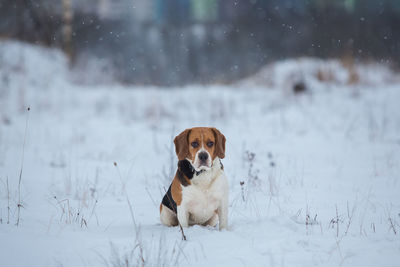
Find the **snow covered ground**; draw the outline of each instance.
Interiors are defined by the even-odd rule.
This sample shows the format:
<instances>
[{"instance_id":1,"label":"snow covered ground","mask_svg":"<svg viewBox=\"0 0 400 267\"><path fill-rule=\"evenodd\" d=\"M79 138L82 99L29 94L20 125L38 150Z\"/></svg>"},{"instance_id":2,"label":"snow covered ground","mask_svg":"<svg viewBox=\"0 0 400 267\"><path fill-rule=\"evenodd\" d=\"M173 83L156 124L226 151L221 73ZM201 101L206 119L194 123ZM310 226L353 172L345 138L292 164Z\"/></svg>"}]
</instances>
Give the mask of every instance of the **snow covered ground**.
<instances>
[{"instance_id":1,"label":"snow covered ground","mask_svg":"<svg viewBox=\"0 0 400 267\"><path fill-rule=\"evenodd\" d=\"M286 61L276 64L273 71L263 70L254 77L231 86L189 86L182 88L125 87L118 85L83 86L74 83L61 52L18 43L1 41L0 49L0 266L7 266L223 266L400 266L400 83L398 77L383 66L357 67L358 79L349 83L345 68L335 61L326 62L310 59ZM183 230L188 240L183 242L179 228L167 228L159 223L159 203L175 172L176 160L172 139L185 128L202 125L218 127L227 138L226 157L223 162L230 184L229 230L220 232L215 229L196 226ZM288 91L287 75L292 76L293 69L301 69L301 79L307 84L308 93L295 96ZM18 182L22 162L20 222L18 228ZM317 67L329 68L334 75L322 79ZM136 227L132 220L127 198L132 206Z\"/></svg>"}]
</instances>

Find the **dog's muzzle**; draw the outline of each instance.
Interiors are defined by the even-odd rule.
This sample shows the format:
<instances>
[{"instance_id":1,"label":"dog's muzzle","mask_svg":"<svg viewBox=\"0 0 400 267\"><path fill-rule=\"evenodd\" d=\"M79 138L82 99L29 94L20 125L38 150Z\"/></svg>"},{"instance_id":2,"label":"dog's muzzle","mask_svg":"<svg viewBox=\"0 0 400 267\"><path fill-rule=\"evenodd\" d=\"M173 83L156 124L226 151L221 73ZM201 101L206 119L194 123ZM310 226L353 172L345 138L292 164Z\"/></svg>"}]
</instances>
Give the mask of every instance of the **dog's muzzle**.
<instances>
[{"instance_id":1,"label":"dog's muzzle","mask_svg":"<svg viewBox=\"0 0 400 267\"><path fill-rule=\"evenodd\" d=\"M211 166L211 162L210 157L208 152L203 150L204 151L199 151L197 155L197 160L195 160L195 162L194 166L198 169L210 168Z\"/></svg>"},{"instance_id":2,"label":"dog's muzzle","mask_svg":"<svg viewBox=\"0 0 400 267\"><path fill-rule=\"evenodd\" d=\"M198 156L200 163L201 167L202 165L206 166L208 161L208 153L206 152L200 152Z\"/></svg>"}]
</instances>

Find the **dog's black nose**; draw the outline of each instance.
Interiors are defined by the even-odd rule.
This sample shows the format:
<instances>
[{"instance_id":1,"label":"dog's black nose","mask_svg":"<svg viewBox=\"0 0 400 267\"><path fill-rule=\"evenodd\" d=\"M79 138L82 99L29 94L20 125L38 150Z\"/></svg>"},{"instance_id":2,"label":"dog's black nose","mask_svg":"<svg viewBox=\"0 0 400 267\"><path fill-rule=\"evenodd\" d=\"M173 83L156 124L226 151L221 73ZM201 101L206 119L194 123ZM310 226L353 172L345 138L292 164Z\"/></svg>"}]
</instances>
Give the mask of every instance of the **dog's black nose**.
<instances>
[{"instance_id":1,"label":"dog's black nose","mask_svg":"<svg viewBox=\"0 0 400 267\"><path fill-rule=\"evenodd\" d=\"M205 161L208 159L208 153L204 152L200 152L198 156L200 161L204 162Z\"/></svg>"}]
</instances>

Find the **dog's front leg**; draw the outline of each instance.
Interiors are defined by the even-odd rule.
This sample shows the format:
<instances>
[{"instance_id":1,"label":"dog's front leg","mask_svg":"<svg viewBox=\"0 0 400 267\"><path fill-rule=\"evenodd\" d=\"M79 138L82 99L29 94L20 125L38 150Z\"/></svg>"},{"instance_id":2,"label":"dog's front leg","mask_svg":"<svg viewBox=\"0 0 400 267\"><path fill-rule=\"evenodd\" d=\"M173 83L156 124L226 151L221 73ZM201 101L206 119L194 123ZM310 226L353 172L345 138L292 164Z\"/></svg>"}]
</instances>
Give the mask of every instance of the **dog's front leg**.
<instances>
[{"instance_id":1,"label":"dog's front leg","mask_svg":"<svg viewBox=\"0 0 400 267\"><path fill-rule=\"evenodd\" d=\"M189 214L187 210L183 204L183 203L177 207L177 217L179 222L182 227L188 227L189 225Z\"/></svg>"},{"instance_id":2,"label":"dog's front leg","mask_svg":"<svg viewBox=\"0 0 400 267\"><path fill-rule=\"evenodd\" d=\"M226 229L228 226L228 197L227 197L223 199L222 198L220 205L217 210L219 219L219 230Z\"/></svg>"}]
</instances>

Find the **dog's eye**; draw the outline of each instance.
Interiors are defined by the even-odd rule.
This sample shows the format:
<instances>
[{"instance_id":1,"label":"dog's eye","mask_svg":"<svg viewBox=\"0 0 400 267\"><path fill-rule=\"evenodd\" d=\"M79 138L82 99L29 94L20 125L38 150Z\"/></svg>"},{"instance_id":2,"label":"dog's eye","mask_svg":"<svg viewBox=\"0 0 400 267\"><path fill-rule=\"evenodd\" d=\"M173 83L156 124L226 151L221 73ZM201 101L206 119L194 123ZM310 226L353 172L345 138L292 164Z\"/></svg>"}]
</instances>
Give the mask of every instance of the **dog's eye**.
<instances>
[{"instance_id":1,"label":"dog's eye","mask_svg":"<svg viewBox=\"0 0 400 267\"><path fill-rule=\"evenodd\" d=\"M214 144L215 143L211 141L207 143L208 148L209 147L212 147Z\"/></svg>"},{"instance_id":2,"label":"dog's eye","mask_svg":"<svg viewBox=\"0 0 400 267\"><path fill-rule=\"evenodd\" d=\"M199 146L198 142L195 141L191 143L191 144L193 148L197 148Z\"/></svg>"}]
</instances>

